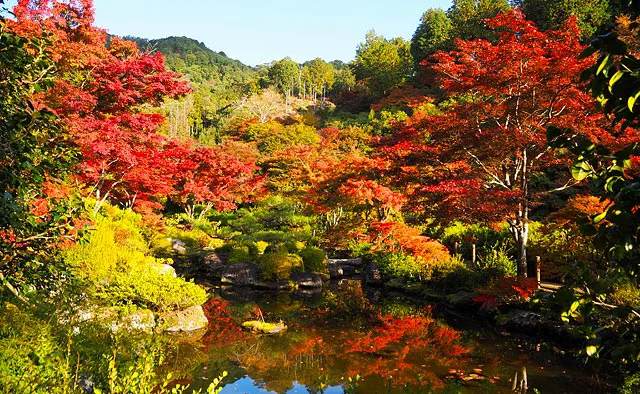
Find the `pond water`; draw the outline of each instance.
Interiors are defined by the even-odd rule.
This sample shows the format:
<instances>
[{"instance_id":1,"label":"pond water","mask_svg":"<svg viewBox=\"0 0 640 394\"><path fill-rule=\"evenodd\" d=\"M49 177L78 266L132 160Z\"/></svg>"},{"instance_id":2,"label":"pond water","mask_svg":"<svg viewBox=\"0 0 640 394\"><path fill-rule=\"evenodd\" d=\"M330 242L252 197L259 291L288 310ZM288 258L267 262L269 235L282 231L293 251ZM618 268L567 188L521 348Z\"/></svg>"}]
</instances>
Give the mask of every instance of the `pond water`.
<instances>
[{"instance_id":1,"label":"pond water","mask_svg":"<svg viewBox=\"0 0 640 394\"><path fill-rule=\"evenodd\" d=\"M258 292L247 289L215 289L213 298L204 306L210 318L210 328L203 338L176 347L169 369L188 371L195 388L204 388L223 371L228 371L222 393L457 393L591 393L606 392L608 388L589 372L578 368L568 359L563 359L546 350L549 346L498 334L491 328L462 315L451 314L432 306L378 290L363 290L359 281L341 281L318 293L297 294ZM239 328L242 321L256 318L261 314L270 322L283 321L289 328L283 333L271 336L249 333ZM522 372L526 371L528 389L523 389ZM516 377L516 391L513 384Z\"/></svg>"}]
</instances>

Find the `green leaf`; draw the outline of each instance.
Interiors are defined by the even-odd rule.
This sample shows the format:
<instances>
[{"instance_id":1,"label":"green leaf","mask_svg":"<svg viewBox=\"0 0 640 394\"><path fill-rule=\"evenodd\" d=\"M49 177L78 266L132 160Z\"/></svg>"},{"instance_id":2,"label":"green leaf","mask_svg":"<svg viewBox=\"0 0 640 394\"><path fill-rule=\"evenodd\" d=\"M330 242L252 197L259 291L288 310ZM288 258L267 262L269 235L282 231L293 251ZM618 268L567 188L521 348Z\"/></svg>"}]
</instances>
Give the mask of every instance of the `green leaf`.
<instances>
[{"instance_id":1,"label":"green leaf","mask_svg":"<svg viewBox=\"0 0 640 394\"><path fill-rule=\"evenodd\" d=\"M597 353L597 346L593 345L588 345L590 346L587 346L585 350L586 350L587 355L590 357Z\"/></svg>"},{"instance_id":2,"label":"green leaf","mask_svg":"<svg viewBox=\"0 0 640 394\"><path fill-rule=\"evenodd\" d=\"M592 172L591 168L588 163L584 161L581 161L574 164L571 169L572 175L576 180L581 181L585 179L590 176Z\"/></svg>"},{"instance_id":3,"label":"green leaf","mask_svg":"<svg viewBox=\"0 0 640 394\"><path fill-rule=\"evenodd\" d=\"M627 101L627 104L629 111L633 112L635 104L638 98L639 96L640 98L640 91L637 91L634 95L629 97Z\"/></svg>"},{"instance_id":4,"label":"green leaf","mask_svg":"<svg viewBox=\"0 0 640 394\"><path fill-rule=\"evenodd\" d=\"M609 54L605 56L605 57L601 62L597 69L596 74L597 75L601 74L609 64L610 59L610 55Z\"/></svg>"},{"instance_id":5,"label":"green leaf","mask_svg":"<svg viewBox=\"0 0 640 394\"><path fill-rule=\"evenodd\" d=\"M593 222L596 224L600 223L601 221L605 219L607 215L607 211L605 211L601 213L594 217Z\"/></svg>"},{"instance_id":6,"label":"green leaf","mask_svg":"<svg viewBox=\"0 0 640 394\"><path fill-rule=\"evenodd\" d=\"M609 81L609 84L610 92L617 81L618 82L621 79L624 74L624 72L622 71L617 71L611 78Z\"/></svg>"}]
</instances>

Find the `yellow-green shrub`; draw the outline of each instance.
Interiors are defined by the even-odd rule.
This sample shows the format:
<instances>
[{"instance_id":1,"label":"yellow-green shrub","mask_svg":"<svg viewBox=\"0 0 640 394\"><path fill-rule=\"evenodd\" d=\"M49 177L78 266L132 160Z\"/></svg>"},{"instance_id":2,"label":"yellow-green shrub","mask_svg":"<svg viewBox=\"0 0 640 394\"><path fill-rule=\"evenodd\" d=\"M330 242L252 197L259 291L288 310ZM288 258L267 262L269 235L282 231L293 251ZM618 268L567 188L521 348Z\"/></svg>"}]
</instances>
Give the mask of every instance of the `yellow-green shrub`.
<instances>
[{"instance_id":1,"label":"yellow-green shrub","mask_svg":"<svg viewBox=\"0 0 640 394\"><path fill-rule=\"evenodd\" d=\"M0 391L8 393L62 393L65 388L65 351L57 342L49 326L37 319L19 310L15 305L9 304L0 305L0 360Z\"/></svg>"},{"instance_id":2,"label":"yellow-green shrub","mask_svg":"<svg viewBox=\"0 0 640 394\"><path fill-rule=\"evenodd\" d=\"M304 263L304 270L307 272L326 272L327 268L327 258L324 250L313 246L309 246L302 250L299 254L302 258Z\"/></svg>"},{"instance_id":3,"label":"yellow-green shrub","mask_svg":"<svg viewBox=\"0 0 640 394\"><path fill-rule=\"evenodd\" d=\"M150 255L149 246L143 235L141 216L130 210L123 210L106 205L101 213L94 218L94 228L89 233L87 239L66 251L66 260L75 276L87 282L90 294L112 305L126 305L131 303L157 310L183 308L204 303L207 297L206 292L198 286L167 274L161 273L161 265L171 260L158 259Z\"/></svg>"},{"instance_id":4,"label":"yellow-green shrub","mask_svg":"<svg viewBox=\"0 0 640 394\"><path fill-rule=\"evenodd\" d=\"M303 268L303 259L299 256L287 253L284 249L276 252L264 254L260 259L260 265L262 269L261 274L262 278L266 280L285 280L289 279L292 272L300 272Z\"/></svg>"}]
</instances>

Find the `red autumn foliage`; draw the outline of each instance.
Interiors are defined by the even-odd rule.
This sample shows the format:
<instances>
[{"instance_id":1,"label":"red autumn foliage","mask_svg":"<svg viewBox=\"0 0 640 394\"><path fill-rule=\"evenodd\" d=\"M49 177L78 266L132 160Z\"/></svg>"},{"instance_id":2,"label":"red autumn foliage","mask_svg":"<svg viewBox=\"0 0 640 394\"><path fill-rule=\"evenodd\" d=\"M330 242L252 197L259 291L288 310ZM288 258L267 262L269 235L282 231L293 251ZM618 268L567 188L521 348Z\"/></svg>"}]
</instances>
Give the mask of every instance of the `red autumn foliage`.
<instances>
[{"instance_id":1,"label":"red autumn foliage","mask_svg":"<svg viewBox=\"0 0 640 394\"><path fill-rule=\"evenodd\" d=\"M404 108L415 109L433 100L421 90L411 85L407 85L402 87L392 90L390 94L386 96L376 103L371 105L371 109L378 112L386 108Z\"/></svg>"},{"instance_id":2,"label":"red autumn foliage","mask_svg":"<svg viewBox=\"0 0 640 394\"><path fill-rule=\"evenodd\" d=\"M170 140L156 133L165 120L161 115L139 113L140 105L156 106L166 97L175 97L189 92L189 87L178 75L166 70L162 54L142 54L133 43L117 38L107 39L106 32L93 26L93 4L92 0L60 1L56 0L39 2L20 0L14 10L17 19L11 22L11 28L27 36L39 36L45 31L53 35L52 55L62 76L51 90L39 99L64 119L82 156L77 172L79 179L92 188L99 200L107 200L148 213L160 207L159 200L168 195L179 196L176 200L190 207L197 203L221 209L233 208L237 202L250 195L261 184L261 178L256 175L255 158L223 148L195 148L187 143Z\"/></svg>"},{"instance_id":3,"label":"red autumn foliage","mask_svg":"<svg viewBox=\"0 0 640 394\"><path fill-rule=\"evenodd\" d=\"M453 101L442 115L434 116L418 113L382 144L382 151L389 162L395 163L396 167L390 174L396 185L408 184L409 208L415 213L444 220L485 221L508 221L519 250L519 272L522 276L525 270L529 211L541 196L572 181L567 170L565 178L555 180L550 189L536 189L531 181L550 168L569 165L568 157L547 148L546 126L571 127L595 141L600 141L608 135L602 115L596 110L593 99L585 90L579 79L581 71L593 62L591 58L577 60L584 47L578 40L579 32L574 20L569 20L561 30L540 31L516 9L486 22L500 37L495 44L484 40L456 41L454 51L437 53L428 65L437 76L439 85Z\"/></svg>"},{"instance_id":4,"label":"red autumn foliage","mask_svg":"<svg viewBox=\"0 0 640 394\"><path fill-rule=\"evenodd\" d=\"M537 278L504 277L496 279L492 281L485 287L477 290L479 295L474 298L474 302L481 303L483 308L488 308L495 307L497 304L516 298L527 300L533 295L538 288Z\"/></svg>"},{"instance_id":5,"label":"red autumn foliage","mask_svg":"<svg viewBox=\"0 0 640 394\"><path fill-rule=\"evenodd\" d=\"M229 310L229 303L216 297L211 297L203 306L203 310L209 322L208 331L202 339L207 348L224 346L243 339L246 335L238 323L231 318L231 314Z\"/></svg>"},{"instance_id":6,"label":"red autumn foliage","mask_svg":"<svg viewBox=\"0 0 640 394\"><path fill-rule=\"evenodd\" d=\"M390 222L380 222L371 224L371 242L375 245L377 249L395 253L406 253L418 258L427 263L432 264L450 259L450 255L447 248L438 242L422 235L419 230L408 226L404 223Z\"/></svg>"},{"instance_id":7,"label":"red autumn foliage","mask_svg":"<svg viewBox=\"0 0 640 394\"><path fill-rule=\"evenodd\" d=\"M190 216L195 215L195 204L201 204L205 206L200 215L214 207L218 210L223 211L236 208L238 202L251 200L253 195L262 190L264 177L256 176L258 169L255 163L256 158L242 158L241 152L228 151L229 146L223 145L214 148L208 147L200 147L188 150L184 155L176 155L178 171L176 171L175 187L172 198L183 206ZM239 144L231 147L237 149Z\"/></svg>"}]
</instances>

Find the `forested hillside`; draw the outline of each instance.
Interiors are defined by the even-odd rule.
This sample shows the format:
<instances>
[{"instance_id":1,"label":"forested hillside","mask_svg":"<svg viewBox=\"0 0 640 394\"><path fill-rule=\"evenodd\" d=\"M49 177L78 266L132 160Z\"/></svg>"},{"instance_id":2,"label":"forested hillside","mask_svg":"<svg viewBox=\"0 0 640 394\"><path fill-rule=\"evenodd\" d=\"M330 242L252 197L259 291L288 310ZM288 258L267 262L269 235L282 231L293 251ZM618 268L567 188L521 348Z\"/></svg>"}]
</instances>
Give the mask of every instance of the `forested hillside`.
<instances>
[{"instance_id":1,"label":"forested hillside","mask_svg":"<svg viewBox=\"0 0 640 394\"><path fill-rule=\"evenodd\" d=\"M171 37L160 39L148 40L143 38L129 37L123 37L136 43L142 52L153 52L157 51L163 54L166 66L171 70L184 76L193 83L200 84L208 82L230 86L245 83L256 75L252 68L226 56L223 52L216 52L206 47L204 43L185 37Z\"/></svg>"}]
</instances>

